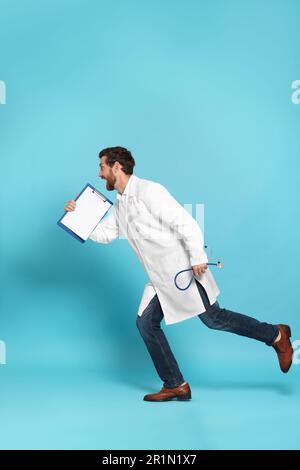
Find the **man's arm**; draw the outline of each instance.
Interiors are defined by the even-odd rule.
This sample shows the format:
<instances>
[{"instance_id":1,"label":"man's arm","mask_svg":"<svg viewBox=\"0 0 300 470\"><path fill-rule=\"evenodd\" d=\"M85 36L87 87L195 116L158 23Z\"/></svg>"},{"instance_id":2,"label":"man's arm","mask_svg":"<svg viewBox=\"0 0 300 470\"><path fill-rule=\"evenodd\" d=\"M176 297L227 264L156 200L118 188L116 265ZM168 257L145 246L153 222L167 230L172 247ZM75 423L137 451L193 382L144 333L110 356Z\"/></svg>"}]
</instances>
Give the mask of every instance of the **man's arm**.
<instances>
[{"instance_id":1,"label":"man's arm","mask_svg":"<svg viewBox=\"0 0 300 470\"><path fill-rule=\"evenodd\" d=\"M163 186L157 183L152 183L146 191L145 202L152 214L162 219L162 223L175 231L178 237L182 240L189 255L191 265L193 268L195 274L202 274L207 268L208 259L204 249L204 241L201 229L196 221L176 200Z\"/></svg>"},{"instance_id":2,"label":"man's arm","mask_svg":"<svg viewBox=\"0 0 300 470\"><path fill-rule=\"evenodd\" d=\"M110 213L107 218L100 222L96 227L89 237L93 241L99 243L107 244L118 238L119 234L119 230L117 216L115 207L113 207Z\"/></svg>"}]
</instances>

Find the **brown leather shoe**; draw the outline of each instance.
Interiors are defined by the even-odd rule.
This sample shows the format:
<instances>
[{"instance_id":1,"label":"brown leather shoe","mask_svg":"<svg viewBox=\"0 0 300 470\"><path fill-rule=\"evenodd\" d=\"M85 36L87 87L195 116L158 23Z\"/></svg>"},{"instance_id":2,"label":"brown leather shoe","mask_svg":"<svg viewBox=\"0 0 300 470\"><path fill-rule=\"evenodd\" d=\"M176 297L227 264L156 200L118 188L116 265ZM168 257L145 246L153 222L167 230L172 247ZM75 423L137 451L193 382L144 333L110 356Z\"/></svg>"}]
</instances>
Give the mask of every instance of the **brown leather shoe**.
<instances>
[{"instance_id":1,"label":"brown leather shoe","mask_svg":"<svg viewBox=\"0 0 300 470\"><path fill-rule=\"evenodd\" d=\"M144 396L144 401L161 402L175 400L183 401L190 400L191 398L191 390L188 383L186 383L174 388L167 388L163 387L158 393L151 394Z\"/></svg>"},{"instance_id":2,"label":"brown leather shoe","mask_svg":"<svg viewBox=\"0 0 300 470\"><path fill-rule=\"evenodd\" d=\"M288 325L278 324L278 328L281 334L280 340L272 345L276 352L278 357L279 363L281 369L285 374L289 369L292 363L293 353L293 349L290 340L291 334L291 330Z\"/></svg>"}]
</instances>

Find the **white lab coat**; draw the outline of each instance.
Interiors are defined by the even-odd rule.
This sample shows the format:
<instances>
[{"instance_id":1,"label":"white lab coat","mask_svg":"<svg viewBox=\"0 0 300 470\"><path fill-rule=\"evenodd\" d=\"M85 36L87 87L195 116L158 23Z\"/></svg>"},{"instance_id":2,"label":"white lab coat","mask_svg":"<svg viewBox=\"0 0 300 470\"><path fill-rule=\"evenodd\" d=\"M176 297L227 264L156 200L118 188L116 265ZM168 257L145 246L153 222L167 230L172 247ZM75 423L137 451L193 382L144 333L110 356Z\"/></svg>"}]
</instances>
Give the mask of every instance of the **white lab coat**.
<instances>
[{"instance_id":1,"label":"white lab coat","mask_svg":"<svg viewBox=\"0 0 300 470\"><path fill-rule=\"evenodd\" d=\"M161 184L146 180L132 174L122 195L118 194L115 204L107 218L100 222L89 238L97 243L108 243L120 236L127 239L143 265L149 277L150 282L146 284L137 315L141 315L154 295L157 293L164 315L166 325L182 321L204 312L205 308L195 282L185 291L179 290L174 283L174 278L177 272L208 261L204 248L204 243L202 233L197 223L193 218L171 195ZM196 277L205 289L211 305L215 302L220 292L208 267L204 274ZM177 281L179 286L187 287L192 275L192 271L180 275Z\"/></svg>"}]
</instances>

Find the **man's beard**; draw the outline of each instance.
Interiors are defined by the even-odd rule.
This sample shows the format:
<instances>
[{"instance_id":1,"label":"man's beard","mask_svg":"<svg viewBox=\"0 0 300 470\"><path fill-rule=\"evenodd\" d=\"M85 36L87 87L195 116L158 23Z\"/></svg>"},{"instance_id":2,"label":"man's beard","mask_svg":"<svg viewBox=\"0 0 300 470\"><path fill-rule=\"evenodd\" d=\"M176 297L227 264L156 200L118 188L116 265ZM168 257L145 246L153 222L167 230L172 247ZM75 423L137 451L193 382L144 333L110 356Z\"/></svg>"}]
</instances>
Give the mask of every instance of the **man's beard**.
<instances>
[{"instance_id":1,"label":"man's beard","mask_svg":"<svg viewBox=\"0 0 300 470\"><path fill-rule=\"evenodd\" d=\"M107 190L112 191L116 188L114 188L115 181L116 183L116 178L113 176L111 176L106 182L106 186Z\"/></svg>"}]
</instances>

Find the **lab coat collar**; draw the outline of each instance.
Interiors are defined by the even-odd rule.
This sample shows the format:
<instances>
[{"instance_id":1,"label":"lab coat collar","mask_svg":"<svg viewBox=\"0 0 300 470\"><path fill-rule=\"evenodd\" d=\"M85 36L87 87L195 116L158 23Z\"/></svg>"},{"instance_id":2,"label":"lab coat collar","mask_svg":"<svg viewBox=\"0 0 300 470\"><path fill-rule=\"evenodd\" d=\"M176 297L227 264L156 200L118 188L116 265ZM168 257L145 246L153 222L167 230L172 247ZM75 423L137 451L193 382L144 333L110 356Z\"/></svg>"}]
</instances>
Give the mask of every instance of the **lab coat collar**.
<instances>
[{"instance_id":1,"label":"lab coat collar","mask_svg":"<svg viewBox=\"0 0 300 470\"><path fill-rule=\"evenodd\" d=\"M134 193L135 185L137 178L135 175L131 175L124 190L122 194L121 195L118 191L117 195L117 199L122 199L123 197L128 195Z\"/></svg>"}]
</instances>

